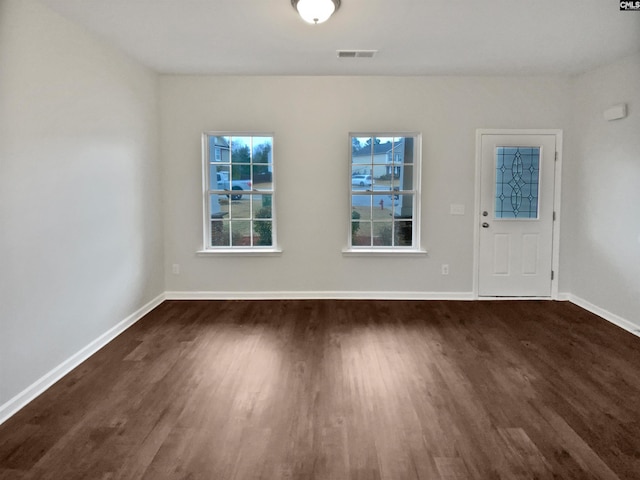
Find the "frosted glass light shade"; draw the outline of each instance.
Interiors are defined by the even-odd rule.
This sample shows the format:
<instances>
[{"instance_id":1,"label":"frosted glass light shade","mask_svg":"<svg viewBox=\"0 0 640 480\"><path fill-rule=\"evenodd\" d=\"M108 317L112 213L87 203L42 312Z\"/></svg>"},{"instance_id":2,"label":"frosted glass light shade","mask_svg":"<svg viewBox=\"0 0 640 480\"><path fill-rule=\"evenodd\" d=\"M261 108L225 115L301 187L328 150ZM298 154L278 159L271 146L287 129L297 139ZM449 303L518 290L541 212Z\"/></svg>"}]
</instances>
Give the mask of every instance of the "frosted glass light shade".
<instances>
[{"instance_id":1,"label":"frosted glass light shade","mask_svg":"<svg viewBox=\"0 0 640 480\"><path fill-rule=\"evenodd\" d=\"M335 11L340 4L340 0L292 0L292 3L304 21L313 24L317 24L325 22Z\"/></svg>"}]
</instances>

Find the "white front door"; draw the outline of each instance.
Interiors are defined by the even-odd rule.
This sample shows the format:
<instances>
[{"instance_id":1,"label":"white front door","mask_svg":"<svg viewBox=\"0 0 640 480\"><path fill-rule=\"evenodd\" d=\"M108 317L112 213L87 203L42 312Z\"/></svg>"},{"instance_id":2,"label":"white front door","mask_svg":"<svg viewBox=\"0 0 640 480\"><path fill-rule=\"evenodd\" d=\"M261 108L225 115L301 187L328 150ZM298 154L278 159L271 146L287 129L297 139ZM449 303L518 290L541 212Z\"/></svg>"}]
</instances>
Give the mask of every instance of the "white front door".
<instances>
[{"instance_id":1,"label":"white front door","mask_svg":"<svg viewBox=\"0 0 640 480\"><path fill-rule=\"evenodd\" d=\"M554 190L556 147L556 134L480 134L480 207L477 220L479 224L478 273L478 296L522 296L551 297L554 212Z\"/></svg>"}]
</instances>

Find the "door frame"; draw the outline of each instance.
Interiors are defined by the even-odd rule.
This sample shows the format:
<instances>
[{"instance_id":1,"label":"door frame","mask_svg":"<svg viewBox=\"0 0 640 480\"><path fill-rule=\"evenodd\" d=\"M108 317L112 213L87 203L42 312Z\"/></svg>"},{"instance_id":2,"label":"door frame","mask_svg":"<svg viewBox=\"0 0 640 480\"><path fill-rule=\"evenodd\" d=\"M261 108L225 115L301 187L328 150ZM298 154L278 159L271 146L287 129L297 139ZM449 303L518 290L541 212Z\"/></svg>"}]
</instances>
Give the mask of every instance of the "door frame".
<instances>
[{"instance_id":1,"label":"door frame","mask_svg":"<svg viewBox=\"0 0 640 480\"><path fill-rule=\"evenodd\" d=\"M555 135L556 143L556 154L554 178L553 210L555 214L553 223L552 242L552 269L554 273L551 283L551 297L538 297L543 299L557 300L559 296L559 257L561 213L560 205L561 199L561 182L563 142L563 131L559 129L476 129L476 155L474 225L473 297L477 300L486 299L517 299L521 297L479 296L479 272L480 233L481 215L480 209L481 199L481 183L482 137L486 135ZM537 297L522 297L530 299Z\"/></svg>"}]
</instances>

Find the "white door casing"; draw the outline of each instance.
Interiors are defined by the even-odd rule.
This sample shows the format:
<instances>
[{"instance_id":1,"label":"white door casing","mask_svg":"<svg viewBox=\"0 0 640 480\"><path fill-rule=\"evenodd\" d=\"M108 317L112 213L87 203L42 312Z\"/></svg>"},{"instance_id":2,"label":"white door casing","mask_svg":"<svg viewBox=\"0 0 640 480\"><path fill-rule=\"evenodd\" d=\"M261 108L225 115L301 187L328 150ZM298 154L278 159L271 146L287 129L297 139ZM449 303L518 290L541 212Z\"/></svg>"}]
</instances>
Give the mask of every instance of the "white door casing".
<instances>
[{"instance_id":1,"label":"white door casing","mask_svg":"<svg viewBox=\"0 0 640 480\"><path fill-rule=\"evenodd\" d=\"M554 257L554 207L556 195L556 153L561 142L559 131L478 131L478 190L476 214L476 294L480 297L552 297L553 290L552 272L555 264Z\"/></svg>"}]
</instances>

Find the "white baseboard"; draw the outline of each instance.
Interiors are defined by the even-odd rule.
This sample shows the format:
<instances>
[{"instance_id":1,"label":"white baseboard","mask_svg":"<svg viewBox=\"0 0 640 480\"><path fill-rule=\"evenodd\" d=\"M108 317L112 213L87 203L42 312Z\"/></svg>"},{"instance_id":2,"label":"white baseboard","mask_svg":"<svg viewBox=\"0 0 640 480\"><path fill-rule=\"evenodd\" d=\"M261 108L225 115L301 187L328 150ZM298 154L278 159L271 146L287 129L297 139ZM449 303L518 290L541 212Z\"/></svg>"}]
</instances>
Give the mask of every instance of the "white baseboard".
<instances>
[{"instance_id":1,"label":"white baseboard","mask_svg":"<svg viewBox=\"0 0 640 480\"><path fill-rule=\"evenodd\" d=\"M567 300L584 309L599 316L625 330L639 337L640 337L640 325L610 312L589 302L588 301L570 293L564 293L560 295L562 300Z\"/></svg>"},{"instance_id":2,"label":"white baseboard","mask_svg":"<svg viewBox=\"0 0 640 480\"><path fill-rule=\"evenodd\" d=\"M474 300L473 292L392 292L386 291L382 292L368 291L315 291L237 292L195 291L170 291L165 293L167 300L260 300L315 299L337 299L360 300L370 299L389 300Z\"/></svg>"},{"instance_id":3,"label":"white baseboard","mask_svg":"<svg viewBox=\"0 0 640 480\"><path fill-rule=\"evenodd\" d=\"M0 405L0 424L3 423L71 371L139 320L165 300L165 294L162 293L101 335L86 346L50 371L24 390L2 405Z\"/></svg>"}]
</instances>

